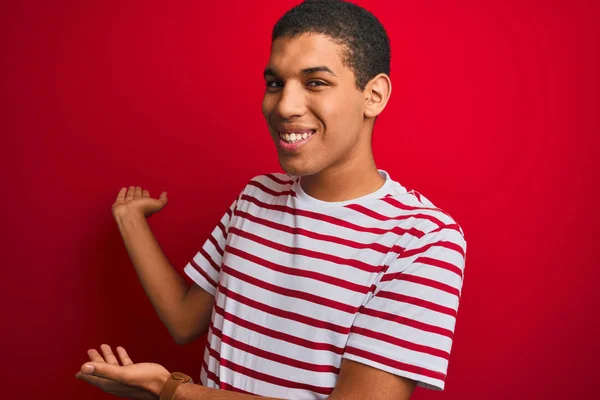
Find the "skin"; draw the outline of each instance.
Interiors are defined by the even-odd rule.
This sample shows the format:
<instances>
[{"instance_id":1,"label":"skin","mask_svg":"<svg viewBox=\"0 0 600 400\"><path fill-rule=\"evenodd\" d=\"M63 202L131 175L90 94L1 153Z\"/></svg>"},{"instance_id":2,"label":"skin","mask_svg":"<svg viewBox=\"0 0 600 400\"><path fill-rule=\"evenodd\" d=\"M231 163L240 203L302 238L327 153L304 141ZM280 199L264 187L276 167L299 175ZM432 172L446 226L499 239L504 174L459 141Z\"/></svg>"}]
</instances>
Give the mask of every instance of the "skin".
<instances>
[{"instance_id":1,"label":"skin","mask_svg":"<svg viewBox=\"0 0 600 400\"><path fill-rule=\"evenodd\" d=\"M124 348L119 346L117 350L122 366L118 362L109 345L105 344L100 346L104 357L99 354L95 349L88 350L88 356L91 361L82 365L81 369L74 377L98 387L107 393L120 397L148 400L155 400L160 398L160 393L163 386L170 374L163 366L155 363L140 363L134 364ZM351 360L343 359L339 376L334 390L327 400L405 400L409 399L416 385L415 381L394 375L386 372ZM175 393L175 400L207 399L224 400L275 400L267 397L249 395L209 388L191 383L180 384Z\"/></svg>"},{"instance_id":2,"label":"skin","mask_svg":"<svg viewBox=\"0 0 600 400\"><path fill-rule=\"evenodd\" d=\"M375 117L383 111L391 93L391 83L387 74L379 74L368 83L363 91L356 89L354 72L343 64L343 48L324 35L309 34L294 38L279 38L273 42L265 80L268 86L265 91L262 108L271 135L276 145L281 166L288 173L301 177L301 186L307 194L324 201L342 201L366 195L378 189L383 183L374 161L371 146L371 137ZM108 345L102 344L101 349L103 356L94 349L88 350L89 361L82 366L76 377L116 396L143 399L158 399L162 388L170 374L163 366L153 363L133 363L123 347L117 347L121 365ZM409 399L417 382L354 361L343 359L336 385L329 400L398 400ZM189 383L178 386L176 399L258 400L267 398L207 388ZM279 134L275 128L282 125L292 127L302 126L315 129L316 133L299 152L292 153L284 151L279 144ZM151 214L161 209L166 201L166 193L162 193L160 202L148 203L144 213ZM131 188L127 198L150 197L138 187ZM302 72L305 68L326 66L331 72L319 71ZM124 190L118 196L125 198ZM93 371L87 369L91 364Z\"/></svg>"},{"instance_id":3,"label":"skin","mask_svg":"<svg viewBox=\"0 0 600 400\"><path fill-rule=\"evenodd\" d=\"M171 373L162 366L155 363L134 363L123 347L117 347L117 353L122 364L120 364L110 346L102 343L101 348L102 355L95 349L90 349L86 352L91 362L85 363L75 377L100 388L107 393L120 397L147 400L158 399L162 388ZM95 367L90 371L89 366Z\"/></svg>"},{"instance_id":4,"label":"skin","mask_svg":"<svg viewBox=\"0 0 600 400\"><path fill-rule=\"evenodd\" d=\"M343 47L335 43L327 36L319 34L306 34L296 38L280 37L272 43L271 54L265 73L266 88L262 105L262 110L272 138L277 148L280 164L284 171L293 175L302 176L301 183L303 189L307 194L324 201L343 201L371 193L381 187L384 182L377 170L372 154L371 139L375 117L383 111L391 93L391 82L387 74L378 74L366 86L364 91L356 89L354 72L343 64ZM315 129L316 133L298 153L291 154L281 149L277 125L292 126L299 125ZM320 71L304 74L304 69L325 66L332 72Z\"/></svg>"}]
</instances>

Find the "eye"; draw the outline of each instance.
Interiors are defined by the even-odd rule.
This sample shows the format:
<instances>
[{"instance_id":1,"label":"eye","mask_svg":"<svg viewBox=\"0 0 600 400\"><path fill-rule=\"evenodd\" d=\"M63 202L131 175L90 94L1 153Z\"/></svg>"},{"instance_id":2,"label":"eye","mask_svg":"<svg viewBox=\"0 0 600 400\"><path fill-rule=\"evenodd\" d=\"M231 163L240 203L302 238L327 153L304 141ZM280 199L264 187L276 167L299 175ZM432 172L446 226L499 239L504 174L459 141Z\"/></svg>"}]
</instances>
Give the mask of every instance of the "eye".
<instances>
[{"instance_id":1,"label":"eye","mask_svg":"<svg viewBox=\"0 0 600 400\"><path fill-rule=\"evenodd\" d=\"M273 80L271 81L267 81L266 83L266 87L269 88L276 88L281 86L282 82L277 80Z\"/></svg>"},{"instance_id":2,"label":"eye","mask_svg":"<svg viewBox=\"0 0 600 400\"><path fill-rule=\"evenodd\" d=\"M312 86L325 86L328 84L322 81L311 81L307 83L309 84L307 85ZM315 85L312 85L313 84Z\"/></svg>"}]
</instances>

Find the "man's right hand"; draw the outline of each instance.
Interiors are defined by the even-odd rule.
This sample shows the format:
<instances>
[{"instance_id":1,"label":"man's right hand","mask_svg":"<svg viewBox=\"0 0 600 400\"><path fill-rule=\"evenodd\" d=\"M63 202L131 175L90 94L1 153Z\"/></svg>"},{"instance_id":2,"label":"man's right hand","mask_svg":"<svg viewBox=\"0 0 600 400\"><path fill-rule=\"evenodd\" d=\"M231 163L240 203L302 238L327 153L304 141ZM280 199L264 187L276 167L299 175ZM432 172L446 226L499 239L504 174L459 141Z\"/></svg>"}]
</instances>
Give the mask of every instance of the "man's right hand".
<instances>
[{"instance_id":1,"label":"man's right hand","mask_svg":"<svg viewBox=\"0 0 600 400\"><path fill-rule=\"evenodd\" d=\"M147 190L142 190L142 188L138 186L130 186L129 189L123 187L118 194L116 201L112 206L112 213L115 218L130 214L142 214L146 217L149 217L153 214L163 209L166 205L168 201L167 196L167 192L163 192L158 199L152 198Z\"/></svg>"}]
</instances>

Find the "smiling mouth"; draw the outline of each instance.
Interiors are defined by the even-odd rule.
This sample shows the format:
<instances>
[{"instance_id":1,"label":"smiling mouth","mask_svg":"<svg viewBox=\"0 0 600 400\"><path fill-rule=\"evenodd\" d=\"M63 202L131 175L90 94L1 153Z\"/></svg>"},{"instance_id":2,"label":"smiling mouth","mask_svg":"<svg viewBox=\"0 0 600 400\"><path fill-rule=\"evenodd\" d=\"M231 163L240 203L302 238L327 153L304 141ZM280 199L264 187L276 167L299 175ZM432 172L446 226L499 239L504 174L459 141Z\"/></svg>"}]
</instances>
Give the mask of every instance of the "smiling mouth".
<instances>
[{"instance_id":1,"label":"smiling mouth","mask_svg":"<svg viewBox=\"0 0 600 400\"><path fill-rule=\"evenodd\" d=\"M317 132L313 130L312 131L306 132L307 131L301 132L281 132L280 131L279 136L285 143L292 144L300 142L312 136L312 135Z\"/></svg>"}]
</instances>

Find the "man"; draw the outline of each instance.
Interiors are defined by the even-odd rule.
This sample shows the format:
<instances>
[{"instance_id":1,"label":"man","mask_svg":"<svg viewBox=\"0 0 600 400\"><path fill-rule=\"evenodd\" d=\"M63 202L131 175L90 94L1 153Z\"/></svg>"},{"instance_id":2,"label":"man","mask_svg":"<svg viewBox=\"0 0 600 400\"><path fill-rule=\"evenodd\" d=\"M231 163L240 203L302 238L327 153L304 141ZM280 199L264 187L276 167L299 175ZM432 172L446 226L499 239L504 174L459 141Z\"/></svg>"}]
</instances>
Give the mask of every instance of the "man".
<instances>
[{"instance_id":1,"label":"man","mask_svg":"<svg viewBox=\"0 0 600 400\"><path fill-rule=\"evenodd\" d=\"M133 364L123 347L117 348L122 367L107 344L102 346L103 357L96 350L88 350L90 360L76 376L120 396L147 398L204 399L286 398L295 399L409 399L416 385L443 390L464 274L466 243L461 227L449 216L416 191L409 191L375 166L370 142L376 117L383 111L391 94L389 41L384 29L373 15L352 3L329 1L306 1L286 13L274 26L270 58L264 74L266 85L262 109L285 173L257 176L248 183L195 257L183 269L195 283L189 288L165 258L144 219L167 205L166 191L156 200L139 187L122 188L112 210L138 275L156 311L177 343L187 343L208 332L200 379L202 386L190 382L182 384L163 367L152 363ZM88 364L95 368L92 374L85 373Z\"/></svg>"}]
</instances>

